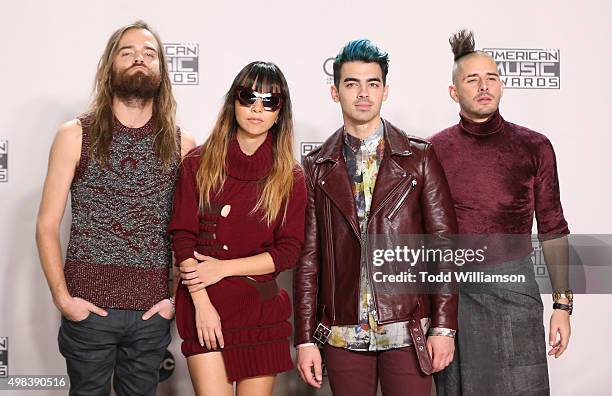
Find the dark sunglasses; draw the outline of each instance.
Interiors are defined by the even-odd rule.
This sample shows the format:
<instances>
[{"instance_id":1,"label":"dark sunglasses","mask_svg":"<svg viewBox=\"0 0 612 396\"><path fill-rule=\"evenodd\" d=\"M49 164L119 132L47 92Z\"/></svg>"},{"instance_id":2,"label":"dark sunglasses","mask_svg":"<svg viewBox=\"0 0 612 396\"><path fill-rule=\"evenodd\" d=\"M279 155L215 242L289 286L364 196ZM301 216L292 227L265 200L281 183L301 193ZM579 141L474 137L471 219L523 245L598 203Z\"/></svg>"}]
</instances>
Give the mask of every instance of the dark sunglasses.
<instances>
[{"instance_id":1,"label":"dark sunglasses","mask_svg":"<svg viewBox=\"0 0 612 396\"><path fill-rule=\"evenodd\" d=\"M251 106L256 102L258 98L261 99L263 108L267 111L275 111L279 109L282 105L283 101L283 95L280 93L260 93L253 90L247 87L242 86L238 86L236 89L237 98L242 105L247 106Z\"/></svg>"}]
</instances>

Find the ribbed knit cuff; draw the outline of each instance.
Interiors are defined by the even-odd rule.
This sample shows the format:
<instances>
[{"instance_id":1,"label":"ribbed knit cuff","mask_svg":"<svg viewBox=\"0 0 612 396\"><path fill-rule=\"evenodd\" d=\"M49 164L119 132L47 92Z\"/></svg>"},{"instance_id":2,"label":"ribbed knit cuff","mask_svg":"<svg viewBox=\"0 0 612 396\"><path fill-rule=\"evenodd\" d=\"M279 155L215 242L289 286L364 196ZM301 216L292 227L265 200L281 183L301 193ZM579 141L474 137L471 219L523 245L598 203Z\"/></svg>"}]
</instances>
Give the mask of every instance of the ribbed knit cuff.
<instances>
[{"instance_id":1,"label":"ribbed knit cuff","mask_svg":"<svg viewBox=\"0 0 612 396\"><path fill-rule=\"evenodd\" d=\"M183 249L179 251L175 251L175 265L177 266L184 261L190 258L196 259L195 258L193 249Z\"/></svg>"},{"instance_id":2,"label":"ribbed knit cuff","mask_svg":"<svg viewBox=\"0 0 612 396\"><path fill-rule=\"evenodd\" d=\"M179 266L178 265L185 260L191 258L195 258L194 253L197 241L195 239L192 235L186 232L177 231L174 234L172 239L173 243L173 247L175 259L175 265Z\"/></svg>"}]
</instances>

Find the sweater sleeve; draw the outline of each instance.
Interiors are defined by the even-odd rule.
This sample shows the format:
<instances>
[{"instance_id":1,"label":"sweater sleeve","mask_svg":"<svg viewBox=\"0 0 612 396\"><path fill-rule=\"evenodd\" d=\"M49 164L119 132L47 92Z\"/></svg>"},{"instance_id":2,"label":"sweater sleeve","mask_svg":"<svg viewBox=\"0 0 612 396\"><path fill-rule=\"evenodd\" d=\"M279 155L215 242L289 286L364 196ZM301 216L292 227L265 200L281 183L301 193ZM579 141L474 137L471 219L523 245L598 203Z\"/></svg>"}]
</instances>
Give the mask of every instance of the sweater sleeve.
<instances>
[{"instance_id":1,"label":"sweater sleeve","mask_svg":"<svg viewBox=\"0 0 612 396\"><path fill-rule=\"evenodd\" d=\"M569 228L564 216L560 199L560 191L554 150L549 140L545 139L539 146L538 165L534 186L535 212L537 223L539 239L544 240L557 238L563 235L569 234Z\"/></svg>"},{"instance_id":2,"label":"sweater sleeve","mask_svg":"<svg viewBox=\"0 0 612 396\"><path fill-rule=\"evenodd\" d=\"M274 245L267 251L272 257L275 268L275 275L281 272L291 268L296 264L299 257L304 240L304 222L306 202L306 187L302 170L299 169L294 172L294 181L292 194L288 203L284 221L279 221L274 233Z\"/></svg>"},{"instance_id":3,"label":"sweater sleeve","mask_svg":"<svg viewBox=\"0 0 612 396\"><path fill-rule=\"evenodd\" d=\"M181 164L175 189L173 200L173 205L172 216L168 227L168 231L172 237L172 245L177 265L188 258L194 258L194 252L197 242L197 238L199 231L199 222L198 211L199 213L198 194L195 175L198 161L194 157L190 157L191 152Z\"/></svg>"}]
</instances>

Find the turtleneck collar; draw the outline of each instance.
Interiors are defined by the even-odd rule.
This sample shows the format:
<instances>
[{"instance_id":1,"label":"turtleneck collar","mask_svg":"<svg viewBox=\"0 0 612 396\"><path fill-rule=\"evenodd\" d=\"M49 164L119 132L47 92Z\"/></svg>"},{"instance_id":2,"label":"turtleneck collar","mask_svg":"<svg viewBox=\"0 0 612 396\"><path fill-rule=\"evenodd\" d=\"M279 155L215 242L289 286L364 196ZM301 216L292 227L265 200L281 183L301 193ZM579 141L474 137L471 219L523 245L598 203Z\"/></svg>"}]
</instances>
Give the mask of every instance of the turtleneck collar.
<instances>
[{"instance_id":1,"label":"turtleneck collar","mask_svg":"<svg viewBox=\"0 0 612 396\"><path fill-rule=\"evenodd\" d=\"M499 133L503 130L503 126L504 120L501 116L498 108L489 118L489 119L483 122L475 122L469 119L460 113L460 126L462 130L469 134L477 136L484 137L494 135Z\"/></svg>"},{"instance_id":2,"label":"turtleneck collar","mask_svg":"<svg viewBox=\"0 0 612 396\"><path fill-rule=\"evenodd\" d=\"M272 140L272 136L273 132L269 131L265 140L251 156L245 154L241 149L238 141L236 135L232 137L228 147L226 162L226 171L229 176L236 179L246 181L256 181L264 179L269 173L273 165Z\"/></svg>"},{"instance_id":3,"label":"turtleneck collar","mask_svg":"<svg viewBox=\"0 0 612 396\"><path fill-rule=\"evenodd\" d=\"M126 133L134 136L139 137L145 136L152 132L154 128L154 117L152 116L144 125L138 128L131 128L124 125L115 117L114 118L113 127L114 131L122 133Z\"/></svg>"}]
</instances>

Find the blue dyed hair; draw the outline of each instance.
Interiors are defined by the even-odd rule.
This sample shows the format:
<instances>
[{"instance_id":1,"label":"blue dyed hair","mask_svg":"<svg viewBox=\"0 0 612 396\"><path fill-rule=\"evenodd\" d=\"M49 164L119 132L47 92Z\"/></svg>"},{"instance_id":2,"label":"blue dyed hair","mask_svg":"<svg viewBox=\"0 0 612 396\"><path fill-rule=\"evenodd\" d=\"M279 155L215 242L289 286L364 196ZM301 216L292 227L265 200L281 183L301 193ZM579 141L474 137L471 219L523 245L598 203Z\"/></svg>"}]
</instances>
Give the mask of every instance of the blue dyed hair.
<instances>
[{"instance_id":1,"label":"blue dyed hair","mask_svg":"<svg viewBox=\"0 0 612 396\"><path fill-rule=\"evenodd\" d=\"M338 55L337 55L333 64L334 82L335 87L339 87L340 79L340 71L343 64L347 62L359 61L369 63L377 63L381 67L382 73L383 84L386 84L386 77L388 72L389 62L389 57L388 53L382 50L371 41L367 39L357 39L349 42L343 47Z\"/></svg>"}]
</instances>

